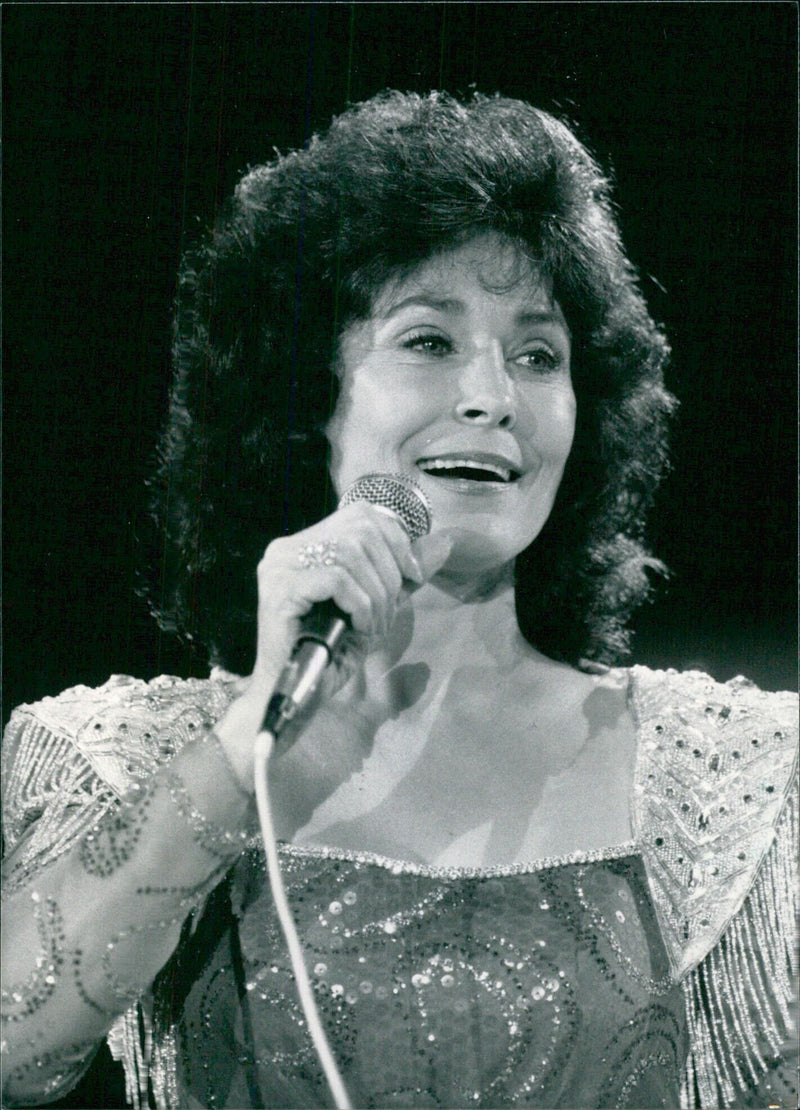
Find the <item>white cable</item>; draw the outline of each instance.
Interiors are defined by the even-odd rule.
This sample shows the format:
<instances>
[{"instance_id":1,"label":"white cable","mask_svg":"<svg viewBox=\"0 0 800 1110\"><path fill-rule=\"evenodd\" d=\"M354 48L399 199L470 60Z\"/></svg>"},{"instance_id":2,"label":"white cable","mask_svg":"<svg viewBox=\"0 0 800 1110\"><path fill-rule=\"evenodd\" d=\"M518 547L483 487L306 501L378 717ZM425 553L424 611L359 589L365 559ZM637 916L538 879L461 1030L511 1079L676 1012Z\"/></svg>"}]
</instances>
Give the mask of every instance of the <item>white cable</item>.
<instances>
[{"instance_id":1,"label":"white cable","mask_svg":"<svg viewBox=\"0 0 800 1110\"><path fill-rule=\"evenodd\" d=\"M337 1110L352 1110L352 1105L330 1048L320 1020L297 932L282 880L269 800L267 773L269 759L274 749L275 739L271 732L262 729L257 738L254 749L254 775L256 798L271 890L278 916L288 948L299 997L311 1036Z\"/></svg>"}]
</instances>

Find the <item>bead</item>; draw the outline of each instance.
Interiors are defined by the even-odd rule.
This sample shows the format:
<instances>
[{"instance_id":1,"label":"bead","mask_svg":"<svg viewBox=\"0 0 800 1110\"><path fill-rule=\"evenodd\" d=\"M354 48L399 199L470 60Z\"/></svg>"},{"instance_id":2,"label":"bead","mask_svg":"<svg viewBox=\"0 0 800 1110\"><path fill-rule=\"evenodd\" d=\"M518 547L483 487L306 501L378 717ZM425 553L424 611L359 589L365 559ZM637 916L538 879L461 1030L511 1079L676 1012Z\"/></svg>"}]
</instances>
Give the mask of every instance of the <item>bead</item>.
<instances>
[{"instance_id":1,"label":"bead","mask_svg":"<svg viewBox=\"0 0 800 1110\"><path fill-rule=\"evenodd\" d=\"M2 991L3 1012L2 1019L4 1023L17 1023L33 1015L47 1003L53 994L64 965L66 940L64 921L60 908L52 897L43 898L36 891L30 896L34 906L33 912L40 949L33 958L33 969L26 980Z\"/></svg>"},{"instance_id":2,"label":"bead","mask_svg":"<svg viewBox=\"0 0 800 1110\"><path fill-rule=\"evenodd\" d=\"M195 807L182 779L175 773L171 771L162 773L171 800L190 828L195 842L211 855L221 859L228 859L240 853L244 848L249 837L246 830L234 832L222 828L211 821Z\"/></svg>"}]
</instances>

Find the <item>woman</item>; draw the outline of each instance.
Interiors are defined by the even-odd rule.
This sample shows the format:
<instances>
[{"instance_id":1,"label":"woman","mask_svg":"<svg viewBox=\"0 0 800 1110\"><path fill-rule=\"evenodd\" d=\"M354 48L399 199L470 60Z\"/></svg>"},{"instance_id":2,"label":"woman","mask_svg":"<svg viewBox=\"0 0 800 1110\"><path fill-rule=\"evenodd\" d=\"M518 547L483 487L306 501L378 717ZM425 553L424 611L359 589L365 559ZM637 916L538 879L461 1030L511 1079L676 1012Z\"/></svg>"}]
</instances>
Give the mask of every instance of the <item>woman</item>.
<instances>
[{"instance_id":1,"label":"woman","mask_svg":"<svg viewBox=\"0 0 800 1110\"><path fill-rule=\"evenodd\" d=\"M162 539L151 603L161 622L207 644L217 668L208 681L113 679L98 690L79 688L16 711L5 740L8 862L4 966L8 1105L56 1097L71 1086L107 1031L136 1105L297 1107L327 1104L328 1094L304 1026L253 829L252 748L272 689L312 604L332 599L352 622L349 650L270 765L270 789L288 889L322 1017L355 1106L718 1106L781 1100L781 1045L789 1024L794 699L701 675L608 669L625 649L625 619L648 590L643 521L664 463L666 343L647 313L613 219L607 185L590 156L563 124L516 100L389 94L349 110L306 149L247 173L208 244L183 264L176 328L176 381L155 494ZM398 522L367 502L331 509L351 482L370 472L410 475L432 506L432 532L413 542Z\"/></svg>"}]
</instances>

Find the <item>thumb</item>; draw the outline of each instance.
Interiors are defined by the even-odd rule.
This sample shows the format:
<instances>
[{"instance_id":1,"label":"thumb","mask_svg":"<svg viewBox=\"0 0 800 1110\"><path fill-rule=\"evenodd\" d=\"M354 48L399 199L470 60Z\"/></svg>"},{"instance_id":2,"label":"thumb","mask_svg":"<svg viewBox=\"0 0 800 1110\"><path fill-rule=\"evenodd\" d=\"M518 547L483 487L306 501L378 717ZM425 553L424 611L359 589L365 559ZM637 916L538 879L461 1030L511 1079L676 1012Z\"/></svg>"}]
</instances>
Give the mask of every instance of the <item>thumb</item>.
<instances>
[{"instance_id":1,"label":"thumb","mask_svg":"<svg viewBox=\"0 0 800 1110\"><path fill-rule=\"evenodd\" d=\"M412 544L412 549L422 571L424 582L435 575L445 564L452 550L454 537L446 531L438 531L422 537Z\"/></svg>"}]
</instances>

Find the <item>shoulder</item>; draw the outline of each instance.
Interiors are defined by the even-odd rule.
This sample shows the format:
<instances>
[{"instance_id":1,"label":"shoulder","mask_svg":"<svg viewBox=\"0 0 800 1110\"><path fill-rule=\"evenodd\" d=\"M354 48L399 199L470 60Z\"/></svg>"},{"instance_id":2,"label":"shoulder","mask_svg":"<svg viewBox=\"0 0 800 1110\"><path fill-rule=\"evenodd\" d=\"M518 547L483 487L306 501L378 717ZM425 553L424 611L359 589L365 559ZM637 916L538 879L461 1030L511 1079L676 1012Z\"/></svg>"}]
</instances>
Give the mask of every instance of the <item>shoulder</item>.
<instances>
[{"instance_id":1,"label":"shoulder","mask_svg":"<svg viewBox=\"0 0 800 1110\"><path fill-rule=\"evenodd\" d=\"M210 729L234 695L234 682L215 677L209 680L184 680L164 676L148 682L124 676L114 676L98 688L78 686L32 704L19 706L12 714L5 732L2 751L3 831L5 840L4 885L7 892L23 887L34 873L55 861L100 819L136 781L144 779L202 729Z\"/></svg>"},{"instance_id":2,"label":"shoulder","mask_svg":"<svg viewBox=\"0 0 800 1110\"><path fill-rule=\"evenodd\" d=\"M149 774L201 731L210 729L234 696L235 678L216 672L208 679L182 679L171 676L160 676L149 681L116 674L100 687L76 686L32 704L21 705L12 712L6 731L3 756L6 767L18 763L21 748L34 746L40 761L47 749L64 748L75 752L115 794L123 793L133 780Z\"/></svg>"},{"instance_id":3,"label":"shoulder","mask_svg":"<svg viewBox=\"0 0 800 1110\"><path fill-rule=\"evenodd\" d=\"M761 723L772 720L778 727L781 721L789 728L797 729L798 694L792 691L775 692L762 690L745 677L739 676L726 682L720 682L701 671L652 670L643 666L633 666L629 671L633 704L639 717L648 720L664 712L680 717L708 722L716 718L728 728L732 717L734 722L748 718Z\"/></svg>"},{"instance_id":4,"label":"shoulder","mask_svg":"<svg viewBox=\"0 0 800 1110\"><path fill-rule=\"evenodd\" d=\"M638 728L634 808L636 836L643 853L663 933L676 973L683 974L708 953L744 902L776 840L796 781L798 730L797 696L790 692L764 692L743 677L722 683L701 672L653 671L638 666L630 670L630 697Z\"/></svg>"}]
</instances>

